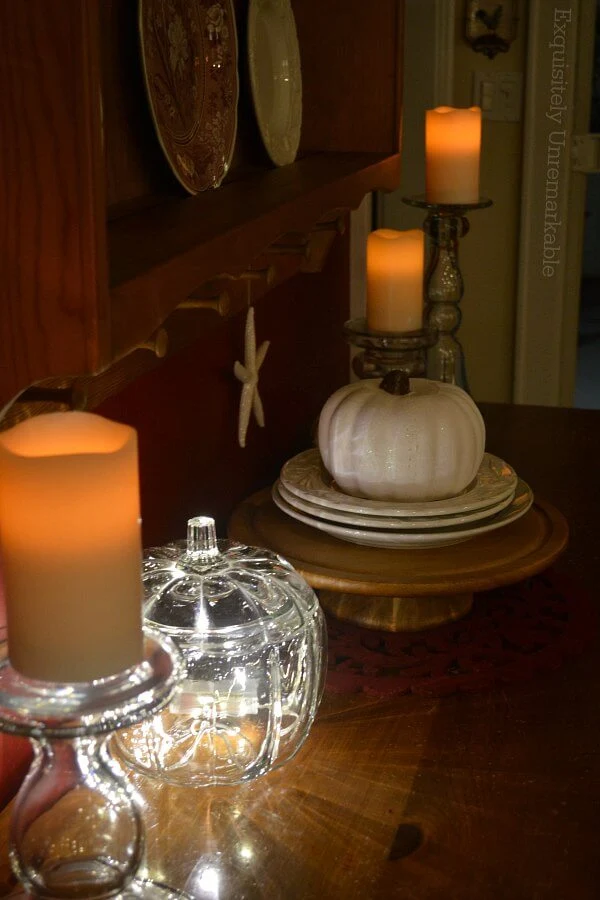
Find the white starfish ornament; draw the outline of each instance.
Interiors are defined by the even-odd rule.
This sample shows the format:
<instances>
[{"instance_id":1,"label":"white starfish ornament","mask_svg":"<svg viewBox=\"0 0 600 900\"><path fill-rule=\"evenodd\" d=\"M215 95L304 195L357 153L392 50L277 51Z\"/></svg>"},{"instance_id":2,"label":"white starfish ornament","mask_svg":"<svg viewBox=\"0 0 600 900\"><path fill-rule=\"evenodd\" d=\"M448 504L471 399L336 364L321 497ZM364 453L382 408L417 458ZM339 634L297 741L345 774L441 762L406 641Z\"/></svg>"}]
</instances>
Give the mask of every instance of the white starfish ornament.
<instances>
[{"instance_id":1,"label":"white starfish ornament","mask_svg":"<svg viewBox=\"0 0 600 900\"><path fill-rule=\"evenodd\" d=\"M234 366L234 375L243 384L239 408L238 439L239 444L243 449L246 444L246 436L252 409L259 427L264 427L265 422L263 406L258 390L259 371L263 363L270 344L270 341L264 341L257 350L256 343L254 319L254 307L248 308L245 330L245 356L243 365L237 360Z\"/></svg>"}]
</instances>

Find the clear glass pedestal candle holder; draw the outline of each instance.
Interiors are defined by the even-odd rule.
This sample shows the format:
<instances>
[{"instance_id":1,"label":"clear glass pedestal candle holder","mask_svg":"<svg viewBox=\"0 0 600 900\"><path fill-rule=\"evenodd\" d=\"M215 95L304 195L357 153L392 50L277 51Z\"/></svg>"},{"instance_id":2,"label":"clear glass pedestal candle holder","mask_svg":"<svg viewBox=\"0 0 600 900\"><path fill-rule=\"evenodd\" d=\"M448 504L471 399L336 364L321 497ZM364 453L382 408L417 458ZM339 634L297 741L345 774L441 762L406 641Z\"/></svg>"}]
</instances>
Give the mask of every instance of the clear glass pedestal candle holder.
<instances>
[{"instance_id":1,"label":"clear glass pedestal candle holder","mask_svg":"<svg viewBox=\"0 0 600 900\"><path fill-rule=\"evenodd\" d=\"M470 228L466 213L491 206L492 200L483 198L476 202L461 204L441 204L428 201L424 195L403 197L403 203L428 211L423 226L427 238L425 276L425 327L435 332L438 336L427 352L427 377L434 380L456 384L468 392L468 382L463 348L457 336L462 318L462 313L459 305L464 293L464 283L458 260L459 240L467 234Z\"/></svg>"},{"instance_id":2,"label":"clear glass pedestal candle holder","mask_svg":"<svg viewBox=\"0 0 600 900\"><path fill-rule=\"evenodd\" d=\"M122 769L110 754L106 743L112 732L152 715L169 702L184 672L176 646L160 632L145 628L144 659L140 664L117 674L88 683L56 683L25 678L10 665L5 642L0 648L0 731L31 738L35 757L15 800L10 826L9 855L13 871L24 889L10 895L57 900L143 897L168 899L185 895L147 881L135 880L144 845L141 814L134 793Z\"/></svg>"},{"instance_id":3,"label":"clear glass pedestal candle holder","mask_svg":"<svg viewBox=\"0 0 600 900\"><path fill-rule=\"evenodd\" d=\"M382 378L393 370L400 370L410 377L426 377L427 350L434 345L437 338L436 332L428 328L409 332L387 332L370 330L364 317L346 321L343 327L343 333L348 343L363 351L353 356L352 365L354 373L361 379Z\"/></svg>"}]
</instances>

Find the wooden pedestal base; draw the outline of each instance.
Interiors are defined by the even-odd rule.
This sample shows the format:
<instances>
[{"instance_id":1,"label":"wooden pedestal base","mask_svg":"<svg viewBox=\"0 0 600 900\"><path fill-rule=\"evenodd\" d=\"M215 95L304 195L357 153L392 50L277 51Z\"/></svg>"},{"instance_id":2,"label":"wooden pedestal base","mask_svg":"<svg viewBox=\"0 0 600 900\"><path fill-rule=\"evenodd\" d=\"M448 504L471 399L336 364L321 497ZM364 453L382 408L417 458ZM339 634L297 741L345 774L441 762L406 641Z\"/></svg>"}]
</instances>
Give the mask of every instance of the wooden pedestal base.
<instances>
[{"instance_id":1,"label":"wooden pedestal base","mask_svg":"<svg viewBox=\"0 0 600 900\"><path fill-rule=\"evenodd\" d=\"M469 593L444 596L363 596L324 590L319 592L320 603L325 611L340 619L368 628L393 632L418 631L435 627L441 624L461 618L469 612L473 604L473 594Z\"/></svg>"},{"instance_id":2,"label":"wooden pedestal base","mask_svg":"<svg viewBox=\"0 0 600 900\"><path fill-rule=\"evenodd\" d=\"M320 592L323 607L335 616L370 628L391 631L410 631L430 628L460 618L471 609L474 593L518 582L547 568L565 548L568 538L568 526L561 512L538 498L525 516L500 529L482 534L462 543L445 547L424 549L380 549L347 543L294 520L276 507L268 489L250 496L235 509L229 524L230 537L243 543L271 549L287 558L312 587Z\"/></svg>"}]
</instances>

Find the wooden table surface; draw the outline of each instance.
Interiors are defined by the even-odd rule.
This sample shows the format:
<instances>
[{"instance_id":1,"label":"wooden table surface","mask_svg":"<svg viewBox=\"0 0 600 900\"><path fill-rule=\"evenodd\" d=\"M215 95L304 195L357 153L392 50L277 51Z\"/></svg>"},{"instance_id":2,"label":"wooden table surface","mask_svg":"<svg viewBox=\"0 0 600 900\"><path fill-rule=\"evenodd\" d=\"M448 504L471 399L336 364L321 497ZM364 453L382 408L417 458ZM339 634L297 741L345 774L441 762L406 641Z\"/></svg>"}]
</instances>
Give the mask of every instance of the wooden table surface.
<instances>
[{"instance_id":1,"label":"wooden table surface","mask_svg":"<svg viewBox=\"0 0 600 900\"><path fill-rule=\"evenodd\" d=\"M531 681L495 690L431 700L409 695L388 699L326 694L309 739L296 758L279 771L236 789L182 789L134 779L146 802L148 873L196 898L294 900L298 898L373 898L491 900L537 900L600 897L600 675L597 636L589 648L554 672L537 674ZM556 566L596 593L600 568L600 542L598 533L600 412L489 405L483 408L488 428L487 449L507 459L532 488L566 514L571 530L571 544ZM3 842L0 895L8 895L9 871L6 850L7 808L0 819L0 836Z\"/></svg>"}]
</instances>

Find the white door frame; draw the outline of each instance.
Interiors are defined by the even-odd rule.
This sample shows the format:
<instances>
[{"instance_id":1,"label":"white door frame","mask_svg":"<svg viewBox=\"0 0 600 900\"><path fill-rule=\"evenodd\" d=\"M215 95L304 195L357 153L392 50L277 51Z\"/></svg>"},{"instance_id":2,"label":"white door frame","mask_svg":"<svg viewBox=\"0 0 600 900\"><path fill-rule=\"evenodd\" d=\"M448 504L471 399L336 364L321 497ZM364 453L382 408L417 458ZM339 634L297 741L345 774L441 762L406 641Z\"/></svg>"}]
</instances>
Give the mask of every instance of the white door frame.
<instances>
[{"instance_id":1,"label":"white door frame","mask_svg":"<svg viewBox=\"0 0 600 900\"><path fill-rule=\"evenodd\" d=\"M514 397L515 402L544 405L571 405L575 384L579 303L585 203L586 175L571 168L571 151L573 135L588 133L592 79L595 9L595 0L530 0L529 27L524 119L523 167L515 347Z\"/></svg>"}]
</instances>

